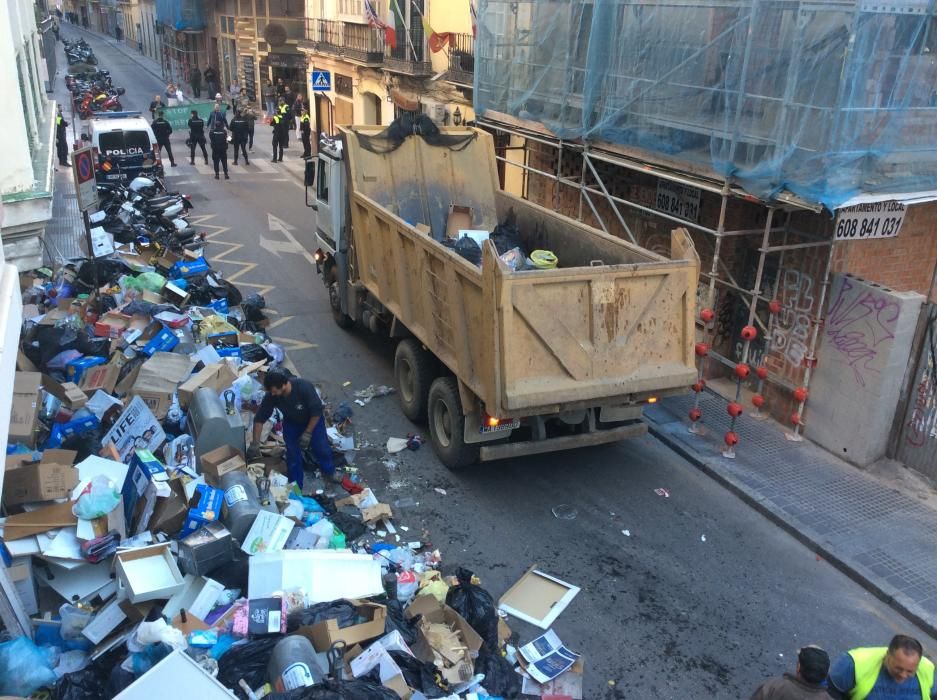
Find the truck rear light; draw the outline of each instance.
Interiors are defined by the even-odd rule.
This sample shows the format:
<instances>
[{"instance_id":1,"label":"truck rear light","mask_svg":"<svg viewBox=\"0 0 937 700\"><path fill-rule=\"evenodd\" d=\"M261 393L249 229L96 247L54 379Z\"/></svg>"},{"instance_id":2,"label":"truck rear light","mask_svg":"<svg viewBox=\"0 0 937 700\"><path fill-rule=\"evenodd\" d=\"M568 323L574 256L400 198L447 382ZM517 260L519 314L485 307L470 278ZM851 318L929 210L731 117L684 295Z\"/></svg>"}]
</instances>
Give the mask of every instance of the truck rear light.
<instances>
[{"instance_id":1,"label":"truck rear light","mask_svg":"<svg viewBox=\"0 0 937 700\"><path fill-rule=\"evenodd\" d=\"M321 263L324 259L324 253L320 247L314 253L314 259L316 263Z\"/></svg>"},{"instance_id":2,"label":"truck rear light","mask_svg":"<svg viewBox=\"0 0 937 700\"><path fill-rule=\"evenodd\" d=\"M511 424L514 422L514 418L502 418L500 419L486 414L483 421L486 426L491 428L496 427L502 425Z\"/></svg>"},{"instance_id":3,"label":"truck rear light","mask_svg":"<svg viewBox=\"0 0 937 700\"><path fill-rule=\"evenodd\" d=\"M649 404L653 404L658 402L658 398L651 396L653 397L650 397L645 401Z\"/></svg>"}]
</instances>

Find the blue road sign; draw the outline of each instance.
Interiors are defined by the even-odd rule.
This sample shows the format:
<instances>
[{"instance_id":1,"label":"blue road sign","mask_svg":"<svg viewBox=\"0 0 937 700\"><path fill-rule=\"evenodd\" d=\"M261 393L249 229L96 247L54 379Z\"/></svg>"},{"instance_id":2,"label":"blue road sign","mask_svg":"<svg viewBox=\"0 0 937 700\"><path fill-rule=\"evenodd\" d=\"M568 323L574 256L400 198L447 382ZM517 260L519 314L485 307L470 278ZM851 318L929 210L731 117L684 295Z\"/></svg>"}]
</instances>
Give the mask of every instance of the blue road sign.
<instances>
[{"instance_id":1,"label":"blue road sign","mask_svg":"<svg viewBox=\"0 0 937 700\"><path fill-rule=\"evenodd\" d=\"M312 89L314 91L327 91L331 90L331 75L330 71L322 70L313 70L311 79Z\"/></svg>"}]
</instances>

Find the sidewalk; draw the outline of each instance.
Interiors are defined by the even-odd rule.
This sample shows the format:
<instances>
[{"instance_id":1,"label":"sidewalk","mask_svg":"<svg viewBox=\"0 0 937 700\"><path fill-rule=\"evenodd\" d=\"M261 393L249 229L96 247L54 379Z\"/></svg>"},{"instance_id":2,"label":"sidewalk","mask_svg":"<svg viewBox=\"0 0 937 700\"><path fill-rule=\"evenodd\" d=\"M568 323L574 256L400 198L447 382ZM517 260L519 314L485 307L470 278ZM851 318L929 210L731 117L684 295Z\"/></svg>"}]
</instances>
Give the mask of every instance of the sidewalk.
<instances>
[{"instance_id":1,"label":"sidewalk","mask_svg":"<svg viewBox=\"0 0 937 700\"><path fill-rule=\"evenodd\" d=\"M757 421L744 414L735 427L740 437L735 460L722 457L723 439L729 425L725 399L705 392L701 398L705 435L690 434L687 413L693 405L694 395L669 398L646 411L652 434L807 545L840 570L934 636L937 632L937 549L934 544L934 534L937 530L937 511L855 467L841 461L808 441L797 443L787 440L780 425L769 420Z\"/></svg>"}]
</instances>

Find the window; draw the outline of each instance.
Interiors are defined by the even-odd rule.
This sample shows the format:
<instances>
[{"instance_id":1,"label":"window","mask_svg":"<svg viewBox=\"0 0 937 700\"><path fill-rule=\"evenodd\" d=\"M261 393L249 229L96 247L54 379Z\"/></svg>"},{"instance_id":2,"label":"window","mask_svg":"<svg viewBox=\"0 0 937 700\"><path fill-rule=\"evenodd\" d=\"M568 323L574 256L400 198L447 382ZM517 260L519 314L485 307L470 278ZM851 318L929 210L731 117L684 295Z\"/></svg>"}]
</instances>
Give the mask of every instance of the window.
<instances>
[{"instance_id":1,"label":"window","mask_svg":"<svg viewBox=\"0 0 937 700\"><path fill-rule=\"evenodd\" d=\"M334 76L335 80L335 93L351 98L353 97L353 82L350 77L336 73Z\"/></svg>"},{"instance_id":2,"label":"window","mask_svg":"<svg viewBox=\"0 0 937 700\"><path fill-rule=\"evenodd\" d=\"M327 163L324 159L320 159L318 163L317 182L317 199L322 202L327 204L329 192L328 173Z\"/></svg>"}]
</instances>

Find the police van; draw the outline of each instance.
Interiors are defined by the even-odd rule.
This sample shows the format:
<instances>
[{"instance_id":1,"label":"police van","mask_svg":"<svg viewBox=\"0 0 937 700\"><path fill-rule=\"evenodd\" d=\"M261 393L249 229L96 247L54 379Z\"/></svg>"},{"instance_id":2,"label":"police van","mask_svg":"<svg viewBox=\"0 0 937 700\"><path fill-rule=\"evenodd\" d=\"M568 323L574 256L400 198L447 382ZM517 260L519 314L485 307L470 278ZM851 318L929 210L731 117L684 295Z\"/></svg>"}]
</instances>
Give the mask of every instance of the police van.
<instances>
[{"instance_id":1,"label":"police van","mask_svg":"<svg viewBox=\"0 0 937 700\"><path fill-rule=\"evenodd\" d=\"M88 135L94 153L97 182L129 181L140 175L146 176L163 175L162 166L156 154L156 139L151 127L138 111L127 111L123 112L108 112L96 114L89 122L90 133Z\"/></svg>"}]
</instances>

